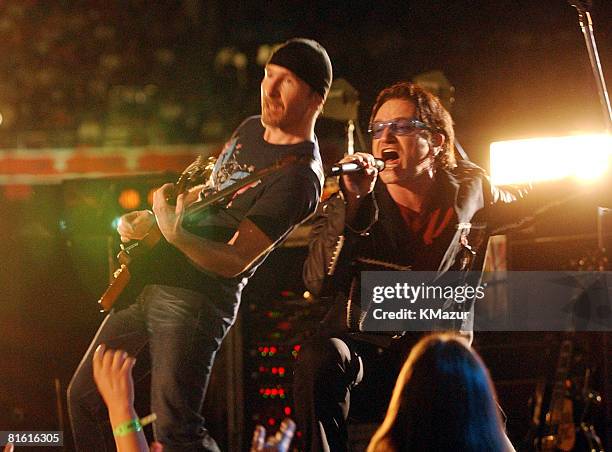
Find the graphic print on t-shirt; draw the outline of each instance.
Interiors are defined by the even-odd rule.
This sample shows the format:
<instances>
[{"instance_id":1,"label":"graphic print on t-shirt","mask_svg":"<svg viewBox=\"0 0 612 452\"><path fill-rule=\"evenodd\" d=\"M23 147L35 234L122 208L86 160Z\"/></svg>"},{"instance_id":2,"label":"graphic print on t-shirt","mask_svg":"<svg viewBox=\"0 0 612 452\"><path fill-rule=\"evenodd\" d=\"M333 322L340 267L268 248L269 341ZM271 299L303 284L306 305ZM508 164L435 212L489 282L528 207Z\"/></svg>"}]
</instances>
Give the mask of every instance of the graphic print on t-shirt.
<instances>
[{"instance_id":1,"label":"graphic print on t-shirt","mask_svg":"<svg viewBox=\"0 0 612 452\"><path fill-rule=\"evenodd\" d=\"M210 177L208 185L209 188L219 191L233 184L237 181L252 174L255 168L252 165L240 164L237 158L240 152L242 145L238 143L238 137L235 137L226 144L217 161Z\"/></svg>"}]
</instances>

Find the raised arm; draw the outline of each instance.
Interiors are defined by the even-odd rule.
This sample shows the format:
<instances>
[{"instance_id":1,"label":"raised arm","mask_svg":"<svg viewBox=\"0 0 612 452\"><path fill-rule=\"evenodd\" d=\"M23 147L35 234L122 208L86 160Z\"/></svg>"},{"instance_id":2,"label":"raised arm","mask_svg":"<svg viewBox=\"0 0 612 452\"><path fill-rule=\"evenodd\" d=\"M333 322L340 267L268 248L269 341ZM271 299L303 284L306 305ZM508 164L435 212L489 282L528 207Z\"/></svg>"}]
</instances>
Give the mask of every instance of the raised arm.
<instances>
[{"instance_id":1,"label":"raised arm","mask_svg":"<svg viewBox=\"0 0 612 452\"><path fill-rule=\"evenodd\" d=\"M140 425L138 416L134 408L134 385L132 377L132 369L135 363L135 359L130 357L123 350L108 350L101 344L96 350L93 359L93 367L94 379L101 395L108 409L111 425L114 433L117 452L148 452L149 448L144 434Z\"/></svg>"},{"instance_id":2,"label":"raised arm","mask_svg":"<svg viewBox=\"0 0 612 452\"><path fill-rule=\"evenodd\" d=\"M377 175L373 167L371 171L365 171L344 176L342 182L342 191L322 203L317 211L309 240L309 252L303 268L303 279L306 286L311 293L319 296L324 289L326 278L330 277L333 273L346 239L353 235L365 234L378 219L378 208L373 193L373 189ZM359 153L352 156L345 157L341 162L359 159L373 159L372 155Z\"/></svg>"}]
</instances>

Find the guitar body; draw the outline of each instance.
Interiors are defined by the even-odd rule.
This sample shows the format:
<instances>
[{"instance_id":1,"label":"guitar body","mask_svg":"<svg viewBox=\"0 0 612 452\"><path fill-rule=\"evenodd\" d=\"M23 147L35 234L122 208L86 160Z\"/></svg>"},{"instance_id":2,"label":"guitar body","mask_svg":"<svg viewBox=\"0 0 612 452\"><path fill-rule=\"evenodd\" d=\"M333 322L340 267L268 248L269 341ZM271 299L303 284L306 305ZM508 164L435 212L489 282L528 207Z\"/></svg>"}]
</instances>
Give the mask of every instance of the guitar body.
<instances>
[{"instance_id":1,"label":"guitar body","mask_svg":"<svg viewBox=\"0 0 612 452\"><path fill-rule=\"evenodd\" d=\"M120 265L113 275L110 284L98 301L102 310L108 312L115 306L132 302L147 284L172 284L181 271L191 272L196 271L185 260L180 252L166 242L157 225L155 223L144 239L122 246L117 258ZM204 163L200 157L184 171L175 185L175 195L177 196L192 187L201 185L207 194L204 198L192 204L185 209L185 220L191 220L204 212L230 199L243 188L259 182L264 177L279 171L288 165L299 161L298 157L290 155L275 164L236 181L227 187L219 190L203 185L203 181L211 180L215 159L210 158Z\"/></svg>"},{"instance_id":2,"label":"guitar body","mask_svg":"<svg viewBox=\"0 0 612 452\"><path fill-rule=\"evenodd\" d=\"M574 351L574 336L570 333L566 333L566 339L562 341L559 356L554 384L551 389L549 408L547 412L543 410L544 402L545 384L538 385L534 399L535 403L533 409L533 428L531 437L534 450L538 451L555 452L563 451L586 452L603 452L601 442L594 429L593 425L588 422L589 412L585 403L589 403L589 399L584 399L582 405L572 378L572 367ZM588 375L583 384L588 388ZM581 391L584 397L585 389Z\"/></svg>"},{"instance_id":3,"label":"guitar body","mask_svg":"<svg viewBox=\"0 0 612 452\"><path fill-rule=\"evenodd\" d=\"M561 418L557 426L557 448L563 451L571 451L574 447L576 443L576 427L574 421L574 413L573 402L574 401L567 397L563 401L563 405L561 409Z\"/></svg>"},{"instance_id":4,"label":"guitar body","mask_svg":"<svg viewBox=\"0 0 612 452\"><path fill-rule=\"evenodd\" d=\"M546 433L541 437L539 450L545 452L556 452L560 451L567 452L574 450L576 443L576 427L574 423L573 402L570 398L565 398L558 409L560 415L560 419L551 420Z\"/></svg>"},{"instance_id":5,"label":"guitar body","mask_svg":"<svg viewBox=\"0 0 612 452\"><path fill-rule=\"evenodd\" d=\"M576 427L574 417L574 404L571 379L569 378L574 349L573 339L565 339L561 344L560 350L550 402L550 408L544 418L540 424L539 433L534 445L537 451L554 452L561 451L568 452L573 450L576 443Z\"/></svg>"},{"instance_id":6,"label":"guitar body","mask_svg":"<svg viewBox=\"0 0 612 452\"><path fill-rule=\"evenodd\" d=\"M98 301L102 311L108 312L118 302L129 298L133 300L143 288L146 283L136 284L135 279L141 280L144 278L134 278L135 275L143 274L147 264L146 255L162 241L162 233L155 223L150 231L140 240L121 246L121 250L117 256L119 266L112 276L109 285ZM212 157L205 160L199 155L195 161L186 168L175 183L173 199L168 199L169 202L176 200L177 196L196 186L204 184L210 179L216 160Z\"/></svg>"},{"instance_id":7,"label":"guitar body","mask_svg":"<svg viewBox=\"0 0 612 452\"><path fill-rule=\"evenodd\" d=\"M593 425L589 421L590 414L588 407L592 403L589 394L588 378L591 369L587 370L580 397L575 389L572 377L572 363L575 345L575 335L567 332L561 346L550 403L550 410L542 417L543 388L536 389L533 423L536 433L533 443L536 450L541 451L547 451L604 452L601 441L597 435ZM576 270L583 271L605 271L607 262L601 250L580 257Z\"/></svg>"},{"instance_id":8,"label":"guitar body","mask_svg":"<svg viewBox=\"0 0 612 452\"><path fill-rule=\"evenodd\" d=\"M143 288L144 284L140 287L130 287L129 295L125 290L132 279L132 274L130 267L136 274L143 273L138 269L140 261L144 263L146 254L159 244L163 236L156 223L149 232L146 237L130 246L130 250L127 252L124 246L116 258L120 264L119 268L114 272L112 279L107 288L98 301L101 309L108 313L119 300L132 294L136 291ZM130 286L134 286L133 282Z\"/></svg>"},{"instance_id":9,"label":"guitar body","mask_svg":"<svg viewBox=\"0 0 612 452\"><path fill-rule=\"evenodd\" d=\"M563 401L561 412L561 418L557 425L557 448L562 451L572 451L576 443L576 427L574 421L574 406L573 401L567 396Z\"/></svg>"}]
</instances>

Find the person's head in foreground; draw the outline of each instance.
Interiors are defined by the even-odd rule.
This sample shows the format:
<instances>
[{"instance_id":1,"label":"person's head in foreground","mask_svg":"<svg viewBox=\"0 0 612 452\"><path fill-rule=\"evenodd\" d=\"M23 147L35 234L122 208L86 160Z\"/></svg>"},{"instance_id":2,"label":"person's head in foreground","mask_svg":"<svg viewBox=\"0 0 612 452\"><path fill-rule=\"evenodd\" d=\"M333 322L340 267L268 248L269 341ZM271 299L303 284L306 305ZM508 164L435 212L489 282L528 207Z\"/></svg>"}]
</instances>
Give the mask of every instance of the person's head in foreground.
<instances>
[{"instance_id":1,"label":"person's head in foreground","mask_svg":"<svg viewBox=\"0 0 612 452\"><path fill-rule=\"evenodd\" d=\"M412 350L399 375L385 419L369 443L368 452L396 451L501 451L512 450L507 441L497 407L494 388L487 370L482 360L463 337L451 334L437 334L422 339Z\"/></svg>"}]
</instances>

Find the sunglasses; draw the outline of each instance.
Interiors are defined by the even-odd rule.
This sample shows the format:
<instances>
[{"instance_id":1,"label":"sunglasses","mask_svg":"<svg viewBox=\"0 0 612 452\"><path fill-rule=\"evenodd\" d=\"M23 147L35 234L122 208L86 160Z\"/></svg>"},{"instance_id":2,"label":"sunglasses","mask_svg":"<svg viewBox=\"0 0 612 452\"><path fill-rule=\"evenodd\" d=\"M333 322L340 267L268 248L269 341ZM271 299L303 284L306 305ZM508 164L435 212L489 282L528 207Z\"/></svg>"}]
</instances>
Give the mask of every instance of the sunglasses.
<instances>
[{"instance_id":1,"label":"sunglasses","mask_svg":"<svg viewBox=\"0 0 612 452\"><path fill-rule=\"evenodd\" d=\"M431 130L429 126L423 122L415 119L396 119L398 120L386 121L377 121L370 124L368 129L368 133L372 134L374 139L380 139L388 126L391 134L398 135L406 135L412 133L416 130Z\"/></svg>"}]
</instances>

